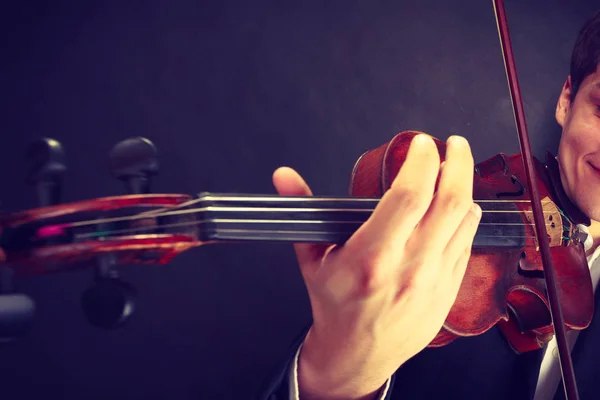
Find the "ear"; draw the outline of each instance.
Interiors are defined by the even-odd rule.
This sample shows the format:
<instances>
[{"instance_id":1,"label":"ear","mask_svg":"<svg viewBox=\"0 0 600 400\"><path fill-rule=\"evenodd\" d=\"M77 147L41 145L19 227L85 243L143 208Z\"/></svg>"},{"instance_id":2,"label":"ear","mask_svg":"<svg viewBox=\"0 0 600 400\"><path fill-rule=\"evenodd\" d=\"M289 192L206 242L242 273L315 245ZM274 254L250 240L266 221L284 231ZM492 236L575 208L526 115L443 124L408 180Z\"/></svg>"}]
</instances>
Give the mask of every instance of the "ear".
<instances>
[{"instance_id":1,"label":"ear","mask_svg":"<svg viewBox=\"0 0 600 400\"><path fill-rule=\"evenodd\" d=\"M559 125L563 127L568 114L570 108L572 87L571 84L571 77L569 76L564 84L560 95L557 103L555 117Z\"/></svg>"}]
</instances>

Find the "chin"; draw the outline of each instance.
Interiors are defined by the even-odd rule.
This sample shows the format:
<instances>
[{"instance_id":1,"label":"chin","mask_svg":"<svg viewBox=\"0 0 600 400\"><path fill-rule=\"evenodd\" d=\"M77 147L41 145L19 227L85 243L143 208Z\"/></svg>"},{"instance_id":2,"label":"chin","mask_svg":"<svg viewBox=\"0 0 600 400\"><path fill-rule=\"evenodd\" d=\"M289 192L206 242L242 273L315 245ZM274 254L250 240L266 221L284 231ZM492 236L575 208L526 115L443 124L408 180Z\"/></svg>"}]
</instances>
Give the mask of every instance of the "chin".
<instances>
[{"instance_id":1,"label":"chin","mask_svg":"<svg viewBox=\"0 0 600 400\"><path fill-rule=\"evenodd\" d=\"M587 191L584 193L579 193L575 202L575 203L581 211L591 219L595 221L600 221L600 202L597 200L600 199L600 193L595 193L591 191Z\"/></svg>"}]
</instances>

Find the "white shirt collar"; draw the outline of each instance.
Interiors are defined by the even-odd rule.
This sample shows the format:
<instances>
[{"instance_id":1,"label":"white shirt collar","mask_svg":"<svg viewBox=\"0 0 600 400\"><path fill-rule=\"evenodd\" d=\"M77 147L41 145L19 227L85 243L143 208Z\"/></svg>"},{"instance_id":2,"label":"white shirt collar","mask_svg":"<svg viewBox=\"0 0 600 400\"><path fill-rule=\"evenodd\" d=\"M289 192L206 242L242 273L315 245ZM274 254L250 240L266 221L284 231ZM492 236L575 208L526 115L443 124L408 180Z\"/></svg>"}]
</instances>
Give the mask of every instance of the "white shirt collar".
<instances>
[{"instance_id":1,"label":"white shirt collar","mask_svg":"<svg viewBox=\"0 0 600 400\"><path fill-rule=\"evenodd\" d=\"M586 240L584 242L584 249L586 253L592 246L593 244L593 237L589 234L589 230L587 226L579 224L578 227L581 231L587 234ZM600 246L598 246L591 255L587 256L588 265L591 269L591 267L599 256L600 256Z\"/></svg>"}]
</instances>

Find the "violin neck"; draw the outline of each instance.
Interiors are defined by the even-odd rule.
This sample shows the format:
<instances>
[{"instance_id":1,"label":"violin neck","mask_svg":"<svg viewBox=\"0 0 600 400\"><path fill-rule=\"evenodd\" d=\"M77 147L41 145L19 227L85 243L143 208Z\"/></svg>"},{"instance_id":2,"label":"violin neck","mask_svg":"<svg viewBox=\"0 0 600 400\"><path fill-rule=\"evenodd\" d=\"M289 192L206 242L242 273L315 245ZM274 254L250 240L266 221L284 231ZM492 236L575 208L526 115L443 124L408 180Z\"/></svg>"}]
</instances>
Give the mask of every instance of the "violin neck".
<instances>
[{"instance_id":1,"label":"violin neck","mask_svg":"<svg viewBox=\"0 0 600 400\"><path fill-rule=\"evenodd\" d=\"M195 202L196 218L199 228L199 239L204 242L237 241L302 242L341 244L348 240L352 235L370 216L379 202L380 198L358 197L322 197L300 196L258 195L242 195L203 193ZM492 247L517 248L525 245L525 235L522 218L513 202L499 202L497 203L479 203L484 212L474 240L473 247Z\"/></svg>"},{"instance_id":2,"label":"violin neck","mask_svg":"<svg viewBox=\"0 0 600 400\"><path fill-rule=\"evenodd\" d=\"M196 206L199 211L197 217L200 228L200 241L271 241L329 243L343 243L367 220L379 202L379 198L344 197L283 196L275 195L241 195L204 193L199 196Z\"/></svg>"}]
</instances>

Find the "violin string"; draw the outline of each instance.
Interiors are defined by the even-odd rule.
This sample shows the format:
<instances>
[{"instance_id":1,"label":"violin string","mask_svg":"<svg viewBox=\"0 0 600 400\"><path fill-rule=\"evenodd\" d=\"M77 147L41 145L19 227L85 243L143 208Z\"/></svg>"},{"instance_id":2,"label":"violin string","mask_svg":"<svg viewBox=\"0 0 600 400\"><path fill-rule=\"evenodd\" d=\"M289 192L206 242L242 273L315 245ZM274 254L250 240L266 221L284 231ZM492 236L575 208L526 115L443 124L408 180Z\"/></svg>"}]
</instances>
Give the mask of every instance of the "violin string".
<instances>
[{"instance_id":1,"label":"violin string","mask_svg":"<svg viewBox=\"0 0 600 400\"><path fill-rule=\"evenodd\" d=\"M344 198L330 197L308 197L286 196L255 196L251 197L230 195L218 196L217 195L203 195L198 198L184 202L174 206L162 207L128 216L97 218L97 219L55 224L56 225L69 228L80 227L88 225L96 225L137 220L152 217L199 213L205 211L221 211L226 209L221 206L213 206L197 208L183 209L181 208L191 206L199 202L210 200L249 201L295 202L299 201L306 202L324 201L341 202L346 201L363 203L364 202L379 202L381 198L363 197L348 197ZM530 203L530 200L509 200L475 199L475 203L490 204L501 203ZM490 210L482 209L482 214L495 213L532 213L532 210ZM327 212L331 211L352 212L373 212L375 209L332 209L326 208L319 211ZM302 208L292 209L283 207L270 210L275 211L297 211L304 212L313 210ZM268 209L263 208L249 207L248 211L265 211ZM543 213L554 213L551 211L543 211Z\"/></svg>"},{"instance_id":2,"label":"violin string","mask_svg":"<svg viewBox=\"0 0 600 400\"><path fill-rule=\"evenodd\" d=\"M287 224L296 223L300 224L304 223L309 224L353 224L360 225L366 221L332 221L310 220L264 220L242 219L208 219L204 220L187 221L175 223L168 223L158 224L151 226L145 226L130 228L111 230L104 232L94 232L78 234L73 235L77 239L96 237L104 237L110 235L136 233L148 230L169 228L188 227L198 226L209 223L232 224L248 223L267 224ZM492 227L505 226L531 226L534 224L514 223L480 223L479 226L483 225ZM513 236L502 235L502 237L534 238L534 236ZM301 231L285 230L286 233L305 233L309 231ZM247 230L249 232L265 232L265 230L259 229ZM324 234L333 233L328 231L317 231ZM493 236L477 235L483 237L491 237ZM545 226L552 226L551 222Z\"/></svg>"},{"instance_id":3,"label":"violin string","mask_svg":"<svg viewBox=\"0 0 600 400\"><path fill-rule=\"evenodd\" d=\"M338 209L332 208L313 209L307 208L277 208L255 207L235 207L209 206L197 208L162 212L146 212L129 216L116 217L110 218L105 218L66 223L67 227L80 227L88 225L95 225L119 222L132 221L154 217L162 217L188 214L192 214L213 211L211 212L229 211L238 212L242 211L255 212L348 212L371 213L375 211L375 209L366 208L362 209L346 209L342 208ZM482 209L482 214L509 214L532 213L532 210L490 210ZM543 211L544 214L552 214L557 213L554 211Z\"/></svg>"}]
</instances>

